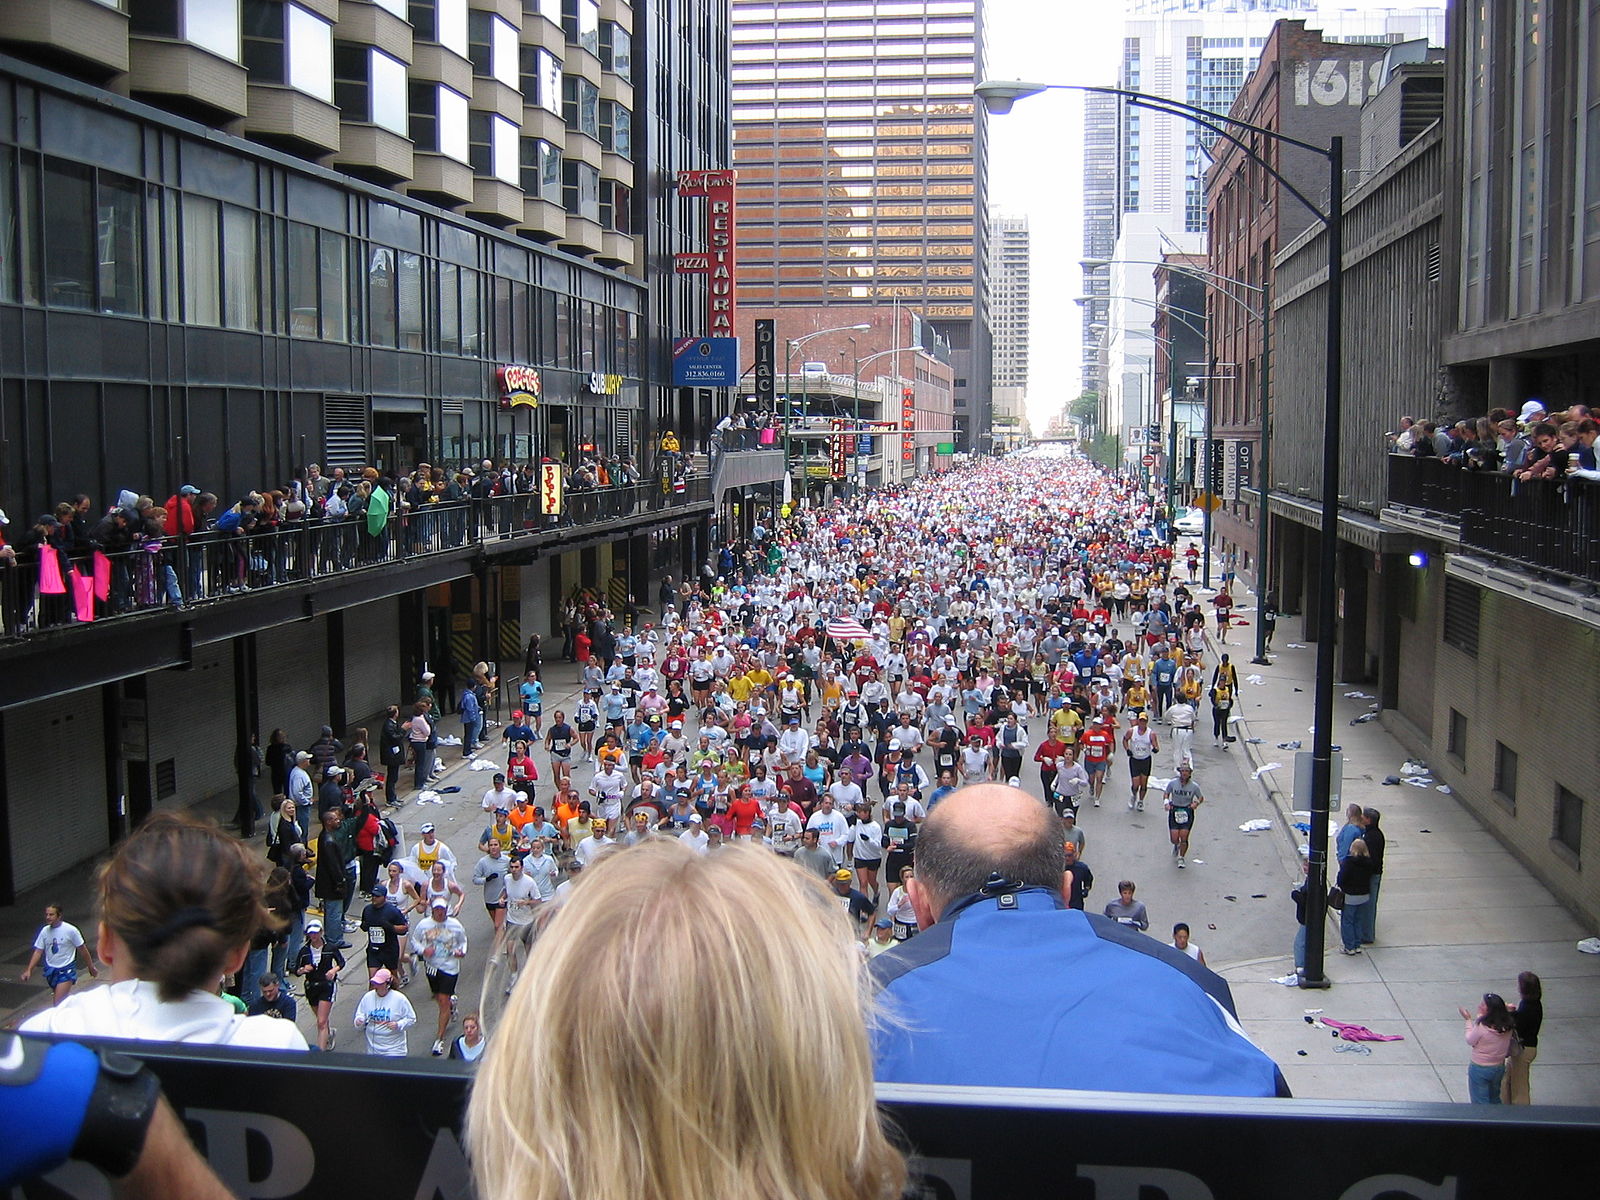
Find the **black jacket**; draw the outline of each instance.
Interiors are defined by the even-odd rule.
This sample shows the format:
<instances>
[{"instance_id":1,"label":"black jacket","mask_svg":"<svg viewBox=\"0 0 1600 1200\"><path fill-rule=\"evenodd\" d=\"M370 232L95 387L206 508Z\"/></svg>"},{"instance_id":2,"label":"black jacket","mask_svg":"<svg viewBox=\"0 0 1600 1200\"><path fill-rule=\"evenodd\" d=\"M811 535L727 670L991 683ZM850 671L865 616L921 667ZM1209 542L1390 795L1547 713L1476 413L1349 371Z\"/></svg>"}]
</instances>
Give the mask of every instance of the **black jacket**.
<instances>
[{"instance_id":1,"label":"black jacket","mask_svg":"<svg viewBox=\"0 0 1600 1200\"><path fill-rule=\"evenodd\" d=\"M349 885L347 857L342 838L331 830L324 830L319 837L317 856L315 884L315 895L322 899L341 900L347 898Z\"/></svg>"}]
</instances>

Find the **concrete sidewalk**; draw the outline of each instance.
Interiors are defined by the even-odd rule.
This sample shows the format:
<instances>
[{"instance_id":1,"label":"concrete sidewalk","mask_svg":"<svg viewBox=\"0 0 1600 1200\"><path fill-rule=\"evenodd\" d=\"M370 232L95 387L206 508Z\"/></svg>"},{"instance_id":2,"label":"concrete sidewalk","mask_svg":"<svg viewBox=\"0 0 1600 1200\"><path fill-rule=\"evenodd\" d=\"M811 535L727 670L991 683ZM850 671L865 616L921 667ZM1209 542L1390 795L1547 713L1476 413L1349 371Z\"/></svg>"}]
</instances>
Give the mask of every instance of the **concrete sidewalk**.
<instances>
[{"instance_id":1,"label":"concrete sidewalk","mask_svg":"<svg viewBox=\"0 0 1600 1200\"><path fill-rule=\"evenodd\" d=\"M1517 974L1531 969L1543 980L1545 1019L1530 1083L1535 1103L1600 1106L1600 1043L1592 1034L1600 1009L1600 957L1577 952L1575 942L1598 932L1583 928L1456 798L1433 787L1384 786L1385 776L1398 775L1408 754L1377 720L1351 726L1375 701L1369 687L1340 683L1336 689L1333 741L1344 757L1342 801L1379 809L1387 842L1375 944L1360 957L1341 956L1336 913L1328 924L1325 975L1334 982L1328 990L1303 990L1270 982L1292 971L1293 907L1284 888L1284 956L1224 967L1247 1031L1277 1060L1297 1096L1465 1102L1467 1054L1458 1006L1474 1011L1484 991L1495 991L1515 1002ZM1226 647L1239 669L1242 721L1234 726L1253 769L1275 762L1283 765L1260 776L1260 784L1281 817L1284 830L1303 846L1306 801L1292 798L1295 750L1277 745L1298 739L1310 751L1316 647L1293 645L1281 620L1271 667L1253 666L1254 626L1236 630L1240 643ZM1370 1043L1370 1055L1343 1049L1328 1031L1307 1025L1305 1015L1318 1008L1328 1017L1405 1038L1397 1043Z\"/></svg>"}]
</instances>

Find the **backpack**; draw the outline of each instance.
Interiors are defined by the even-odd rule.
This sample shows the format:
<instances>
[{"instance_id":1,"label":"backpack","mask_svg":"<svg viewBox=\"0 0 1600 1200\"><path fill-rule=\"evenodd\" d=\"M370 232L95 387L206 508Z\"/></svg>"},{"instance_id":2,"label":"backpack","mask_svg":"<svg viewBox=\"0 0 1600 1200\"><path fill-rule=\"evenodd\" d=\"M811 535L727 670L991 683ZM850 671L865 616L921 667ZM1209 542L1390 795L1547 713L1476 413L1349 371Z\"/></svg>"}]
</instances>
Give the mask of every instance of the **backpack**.
<instances>
[{"instance_id":1,"label":"backpack","mask_svg":"<svg viewBox=\"0 0 1600 1200\"><path fill-rule=\"evenodd\" d=\"M379 821L379 826L374 841L375 849L381 851L387 850L396 844L398 837L398 830L391 818L383 817Z\"/></svg>"}]
</instances>

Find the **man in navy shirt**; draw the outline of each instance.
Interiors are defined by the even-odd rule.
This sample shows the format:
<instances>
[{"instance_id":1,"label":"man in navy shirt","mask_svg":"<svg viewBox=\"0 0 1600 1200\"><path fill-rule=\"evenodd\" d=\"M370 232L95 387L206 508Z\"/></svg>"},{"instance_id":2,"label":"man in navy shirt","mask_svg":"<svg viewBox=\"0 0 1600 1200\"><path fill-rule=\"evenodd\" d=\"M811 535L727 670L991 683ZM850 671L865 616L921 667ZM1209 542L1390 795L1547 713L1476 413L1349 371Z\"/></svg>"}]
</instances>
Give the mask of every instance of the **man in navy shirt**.
<instances>
[{"instance_id":1,"label":"man in navy shirt","mask_svg":"<svg viewBox=\"0 0 1600 1200\"><path fill-rule=\"evenodd\" d=\"M1062 892L1066 864L1059 820L1039 801L1017 788L981 783L950 794L921 825L916 867L906 891L922 932L874 959L869 970L886 1003L905 1019L884 1024L876 1033L875 1074L879 1082L1080 1089L1173 1094L1244 1096L1288 1095L1287 1086L1273 1061L1247 1039L1237 1023L1230 991L1222 978L1165 944L1106 918L1067 908Z\"/></svg>"}]
</instances>

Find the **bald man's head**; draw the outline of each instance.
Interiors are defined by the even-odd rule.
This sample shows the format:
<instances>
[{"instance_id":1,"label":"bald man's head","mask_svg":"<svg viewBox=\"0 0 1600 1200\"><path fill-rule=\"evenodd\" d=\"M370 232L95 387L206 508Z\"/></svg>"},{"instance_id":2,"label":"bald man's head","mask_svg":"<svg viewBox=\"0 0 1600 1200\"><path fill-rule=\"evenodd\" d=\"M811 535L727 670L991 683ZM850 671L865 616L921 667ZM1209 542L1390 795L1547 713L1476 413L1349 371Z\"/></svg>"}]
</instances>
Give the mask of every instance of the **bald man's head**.
<instances>
[{"instance_id":1,"label":"bald man's head","mask_svg":"<svg viewBox=\"0 0 1600 1200\"><path fill-rule=\"evenodd\" d=\"M936 919L950 902L978 891L995 872L1014 884L1062 890L1065 867L1060 823L1043 803L1017 788L998 784L982 784L959 789L945 798L921 826L916 849L916 883L931 917Z\"/></svg>"}]
</instances>

